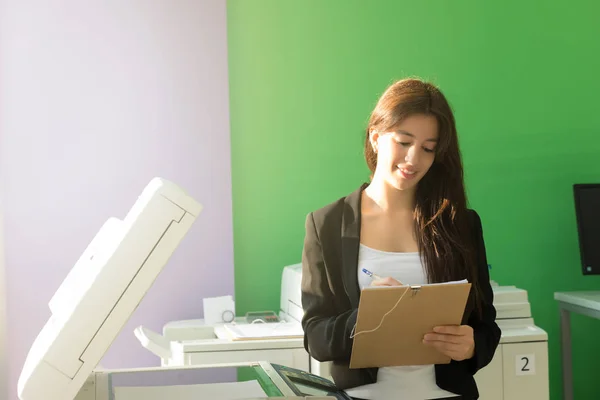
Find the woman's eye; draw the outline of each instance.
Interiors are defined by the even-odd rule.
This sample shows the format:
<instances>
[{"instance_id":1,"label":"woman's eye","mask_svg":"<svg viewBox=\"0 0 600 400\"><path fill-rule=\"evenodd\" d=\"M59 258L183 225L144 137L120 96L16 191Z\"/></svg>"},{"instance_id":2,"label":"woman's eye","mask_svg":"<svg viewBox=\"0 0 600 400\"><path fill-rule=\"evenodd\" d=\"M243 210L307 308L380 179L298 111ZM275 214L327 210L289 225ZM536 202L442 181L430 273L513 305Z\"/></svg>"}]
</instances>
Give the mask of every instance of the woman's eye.
<instances>
[{"instance_id":1,"label":"woman's eye","mask_svg":"<svg viewBox=\"0 0 600 400\"><path fill-rule=\"evenodd\" d=\"M433 153L435 150L434 149L424 148L424 151L428 153Z\"/></svg>"},{"instance_id":2,"label":"woman's eye","mask_svg":"<svg viewBox=\"0 0 600 400\"><path fill-rule=\"evenodd\" d=\"M411 145L411 143L409 142L396 142L399 144L403 146L403 147L407 147Z\"/></svg>"}]
</instances>

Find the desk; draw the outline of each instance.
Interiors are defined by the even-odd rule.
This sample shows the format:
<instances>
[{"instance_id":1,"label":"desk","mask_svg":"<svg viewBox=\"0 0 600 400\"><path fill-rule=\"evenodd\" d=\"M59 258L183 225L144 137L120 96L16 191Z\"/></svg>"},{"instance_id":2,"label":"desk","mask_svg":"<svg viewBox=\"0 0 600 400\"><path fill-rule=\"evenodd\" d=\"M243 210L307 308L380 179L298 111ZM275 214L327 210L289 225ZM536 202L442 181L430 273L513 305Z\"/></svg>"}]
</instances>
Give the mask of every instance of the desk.
<instances>
[{"instance_id":1,"label":"desk","mask_svg":"<svg viewBox=\"0 0 600 400\"><path fill-rule=\"evenodd\" d=\"M571 345L571 335L570 312L578 313L593 318L600 319L600 291L580 291L576 292L555 292L554 297L558 303L560 311L561 339L562 363L563 397L566 400L573 400L572 360Z\"/></svg>"}]
</instances>

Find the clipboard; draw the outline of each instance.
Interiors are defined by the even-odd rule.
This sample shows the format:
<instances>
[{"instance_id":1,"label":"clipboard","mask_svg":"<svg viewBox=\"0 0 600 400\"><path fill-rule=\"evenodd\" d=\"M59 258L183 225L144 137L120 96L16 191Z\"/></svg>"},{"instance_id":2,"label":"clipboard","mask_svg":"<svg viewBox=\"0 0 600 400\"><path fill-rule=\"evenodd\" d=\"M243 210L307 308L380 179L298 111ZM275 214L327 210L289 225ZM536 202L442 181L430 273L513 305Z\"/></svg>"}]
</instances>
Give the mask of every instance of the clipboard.
<instances>
[{"instance_id":1,"label":"clipboard","mask_svg":"<svg viewBox=\"0 0 600 400\"><path fill-rule=\"evenodd\" d=\"M472 283L466 281L408 286L368 287L362 290L355 329L350 364L350 368L358 368L438 364L449 364L451 359L434 348L423 343L424 335L432 331L433 327L441 325L460 325L462 320Z\"/></svg>"}]
</instances>

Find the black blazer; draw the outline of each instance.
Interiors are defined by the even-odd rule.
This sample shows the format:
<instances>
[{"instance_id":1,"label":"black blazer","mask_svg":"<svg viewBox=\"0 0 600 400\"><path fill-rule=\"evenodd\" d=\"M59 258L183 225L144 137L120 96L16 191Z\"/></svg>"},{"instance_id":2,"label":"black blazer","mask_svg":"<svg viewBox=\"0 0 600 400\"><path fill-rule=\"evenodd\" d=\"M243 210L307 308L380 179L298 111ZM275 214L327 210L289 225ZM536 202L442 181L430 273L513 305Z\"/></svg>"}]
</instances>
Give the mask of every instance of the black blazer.
<instances>
[{"instance_id":1,"label":"black blazer","mask_svg":"<svg viewBox=\"0 0 600 400\"><path fill-rule=\"evenodd\" d=\"M304 330L304 346L311 356L319 361L332 361L331 373L335 383L341 390L376 382L377 368L349 369L352 344L351 333L356 322L360 293L357 275L361 220L361 193L367 185L363 185L353 193L309 214L306 219L306 232L302 256L302 304L304 311L302 322ZM480 319L475 311L471 295L463 319L463 324L467 324L474 328L475 354L473 358L458 362L453 360L448 364L435 365L436 381L440 388L460 394L466 399L478 399L479 395L473 375L491 361L500 340L501 332L495 321L496 311L493 305L493 293L491 288L482 229L480 218L475 211L469 210L470 224L477 248L479 280L483 291L483 313Z\"/></svg>"}]
</instances>

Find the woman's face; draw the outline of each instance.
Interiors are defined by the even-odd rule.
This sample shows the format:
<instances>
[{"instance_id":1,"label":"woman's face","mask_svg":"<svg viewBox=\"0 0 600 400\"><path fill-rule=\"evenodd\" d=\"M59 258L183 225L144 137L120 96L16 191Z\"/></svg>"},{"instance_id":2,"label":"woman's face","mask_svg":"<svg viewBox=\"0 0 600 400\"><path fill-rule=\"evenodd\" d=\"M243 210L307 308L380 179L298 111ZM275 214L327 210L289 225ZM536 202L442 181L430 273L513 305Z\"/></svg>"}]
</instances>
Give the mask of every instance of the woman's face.
<instances>
[{"instance_id":1,"label":"woman's face","mask_svg":"<svg viewBox=\"0 0 600 400\"><path fill-rule=\"evenodd\" d=\"M414 115L407 118L392 131L380 133L376 132L371 132L371 144L377 154L377 165L374 175L374 179L382 180L398 190L414 190L419 182L425 175L433 164L435 156L435 150L438 140L438 125L437 120L434 116L426 115Z\"/></svg>"}]
</instances>

